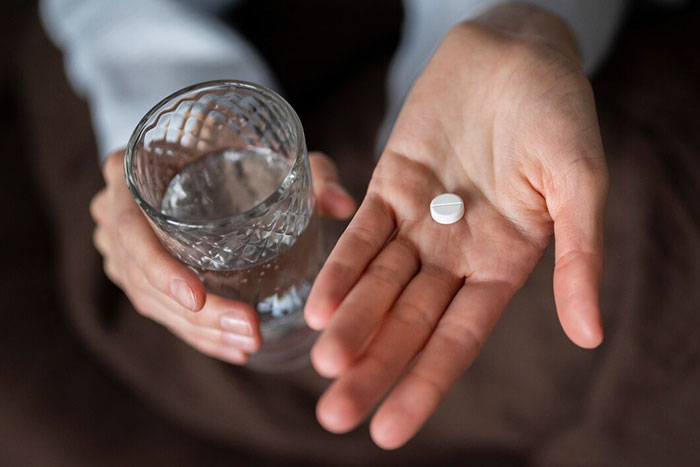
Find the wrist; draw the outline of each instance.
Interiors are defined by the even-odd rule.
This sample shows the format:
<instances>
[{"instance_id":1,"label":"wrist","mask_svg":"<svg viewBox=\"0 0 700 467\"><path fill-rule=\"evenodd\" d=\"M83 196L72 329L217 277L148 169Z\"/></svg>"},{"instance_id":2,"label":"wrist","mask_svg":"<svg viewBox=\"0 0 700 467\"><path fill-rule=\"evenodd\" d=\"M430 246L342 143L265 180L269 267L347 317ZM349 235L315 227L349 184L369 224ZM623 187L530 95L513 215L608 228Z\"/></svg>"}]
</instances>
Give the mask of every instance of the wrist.
<instances>
[{"instance_id":1,"label":"wrist","mask_svg":"<svg viewBox=\"0 0 700 467\"><path fill-rule=\"evenodd\" d=\"M520 49L537 50L546 50L560 54L572 63L577 69L581 69L582 64L579 46L575 36L566 21L542 8L525 3L512 2L499 5L487 10L477 17L458 26L473 29L478 29L480 34L491 35Z\"/></svg>"}]
</instances>

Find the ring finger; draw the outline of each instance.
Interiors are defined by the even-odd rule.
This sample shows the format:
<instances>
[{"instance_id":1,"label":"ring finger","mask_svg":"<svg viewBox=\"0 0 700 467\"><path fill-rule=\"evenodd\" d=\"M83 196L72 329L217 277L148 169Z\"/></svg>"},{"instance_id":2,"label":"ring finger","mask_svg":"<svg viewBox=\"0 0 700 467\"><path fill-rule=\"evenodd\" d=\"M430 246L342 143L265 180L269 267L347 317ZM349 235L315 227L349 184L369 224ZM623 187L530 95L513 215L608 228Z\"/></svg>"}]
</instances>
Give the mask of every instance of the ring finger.
<instances>
[{"instance_id":1,"label":"ring finger","mask_svg":"<svg viewBox=\"0 0 700 467\"><path fill-rule=\"evenodd\" d=\"M195 347L199 349L206 349L208 354L229 354L232 349L248 353L257 351L260 345L260 341L252 337L234 333L225 332L219 329L195 325L182 316L175 313L152 295L143 299L144 304L150 308L149 316L166 327L179 337L191 344L196 343Z\"/></svg>"},{"instance_id":2,"label":"ring finger","mask_svg":"<svg viewBox=\"0 0 700 467\"><path fill-rule=\"evenodd\" d=\"M317 409L319 420L326 428L333 432L344 432L356 427L399 377L406 367L427 341L440 317L462 283L460 279L444 270L433 266L423 265L419 273L412 279L387 316L385 321L357 363L337 380L320 399Z\"/></svg>"}]
</instances>

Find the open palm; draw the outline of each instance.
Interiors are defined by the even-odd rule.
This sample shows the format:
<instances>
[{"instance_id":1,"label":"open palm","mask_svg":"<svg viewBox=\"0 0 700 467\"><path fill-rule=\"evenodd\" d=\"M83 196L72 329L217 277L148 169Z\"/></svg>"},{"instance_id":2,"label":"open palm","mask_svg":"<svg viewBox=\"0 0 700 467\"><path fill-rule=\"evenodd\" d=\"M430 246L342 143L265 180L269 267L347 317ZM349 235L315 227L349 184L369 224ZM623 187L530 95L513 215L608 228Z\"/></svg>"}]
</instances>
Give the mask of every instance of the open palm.
<instances>
[{"instance_id":1,"label":"open palm","mask_svg":"<svg viewBox=\"0 0 700 467\"><path fill-rule=\"evenodd\" d=\"M338 378L321 398L316 412L321 423L332 432L345 432L357 426L383 397L387 396L372 420L371 433L378 446L396 448L411 438L435 409L450 387L475 359L508 302L529 276L554 234L556 246L554 289L559 318L568 336L581 347L596 347L602 339L598 303L598 287L602 266L602 214L607 177L590 85L568 55L537 44L518 45L484 28L470 25L455 28L445 39L409 95L371 181L366 198L319 275L306 307L307 322L314 328L325 330L311 353L315 368L324 376ZM431 219L428 205L434 196L447 192L459 194L465 202L465 218L451 225L440 225Z\"/></svg>"}]
</instances>

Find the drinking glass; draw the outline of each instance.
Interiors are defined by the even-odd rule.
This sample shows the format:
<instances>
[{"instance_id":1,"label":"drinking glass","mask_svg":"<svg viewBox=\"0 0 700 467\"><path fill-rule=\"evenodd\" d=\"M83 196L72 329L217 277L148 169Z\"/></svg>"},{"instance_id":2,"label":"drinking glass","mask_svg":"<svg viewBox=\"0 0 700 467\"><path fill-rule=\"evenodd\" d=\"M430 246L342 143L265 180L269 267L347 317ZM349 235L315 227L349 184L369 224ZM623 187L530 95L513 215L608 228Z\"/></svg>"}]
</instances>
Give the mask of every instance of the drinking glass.
<instances>
[{"instance_id":1,"label":"drinking glass","mask_svg":"<svg viewBox=\"0 0 700 467\"><path fill-rule=\"evenodd\" d=\"M153 107L138 124L128 143L125 160L125 171L128 188L166 249L198 275L208 292L250 304L258 313L263 341L260 351L250 356L248 365L258 370L274 372L295 369L308 360L308 351L316 335L303 322L303 307L322 259L319 221L314 214L314 201L309 163L302 125L292 107L276 93L255 84L237 81L215 81L198 84L176 92Z\"/></svg>"}]
</instances>

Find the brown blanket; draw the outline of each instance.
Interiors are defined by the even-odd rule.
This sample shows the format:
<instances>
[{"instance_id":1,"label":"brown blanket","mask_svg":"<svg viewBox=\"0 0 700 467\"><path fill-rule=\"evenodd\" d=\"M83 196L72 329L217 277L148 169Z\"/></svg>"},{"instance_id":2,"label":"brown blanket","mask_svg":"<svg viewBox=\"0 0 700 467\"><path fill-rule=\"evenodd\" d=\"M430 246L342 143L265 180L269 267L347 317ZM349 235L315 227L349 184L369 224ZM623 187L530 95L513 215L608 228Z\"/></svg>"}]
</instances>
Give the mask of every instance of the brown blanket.
<instances>
[{"instance_id":1,"label":"brown blanket","mask_svg":"<svg viewBox=\"0 0 700 467\"><path fill-rule=\"evenodd\" d=\"M135 313L123 295L103 277L99 256L91 244L92 225L86 205L101 183L85 109L67 89L57 57L35 24L28 34L20 69L25 136L32 153L33 185L39 188L51 228L35 220L26 244L41 249L45 260L53 238L58 263L53 271L18 260L5 266L3 286L12 286L10 329L2 329L0 403L0 464L17 465L246 465L250 464L367 465L696 465L700 462L700 87L699 10L688 13L651 22L639 17L626 28L613 55L594 81L611 176L603 301L606 341L597 351L583 351L567 341L556 319L551 288L552 255L550 250L511 305L479 358L416 438L399 451L385 453L371 444L366 425L343 437L326 433L314 419L314 404L327 383L309 368L285 375L265 375L227 365L197 353L162 328ZM361 174L350 182L359 194L368 170L357 167L356 152L372 153L372 132L363 108L352 111L340 125L308 129L322 147L338 158L344 174ZM335 94L334 100L315 109L321 116L333 106L347 108L358 102L374 102L382 77L375 67ZM18 280L11 265L25 264ZM68 328L73 328L88 350L77 343ZM381 105L375 103L373 121L376 125ZM305 123L327 120L310 115ZM56 289L63 302L51 301Z\"/></svg>"}]
</instances>

